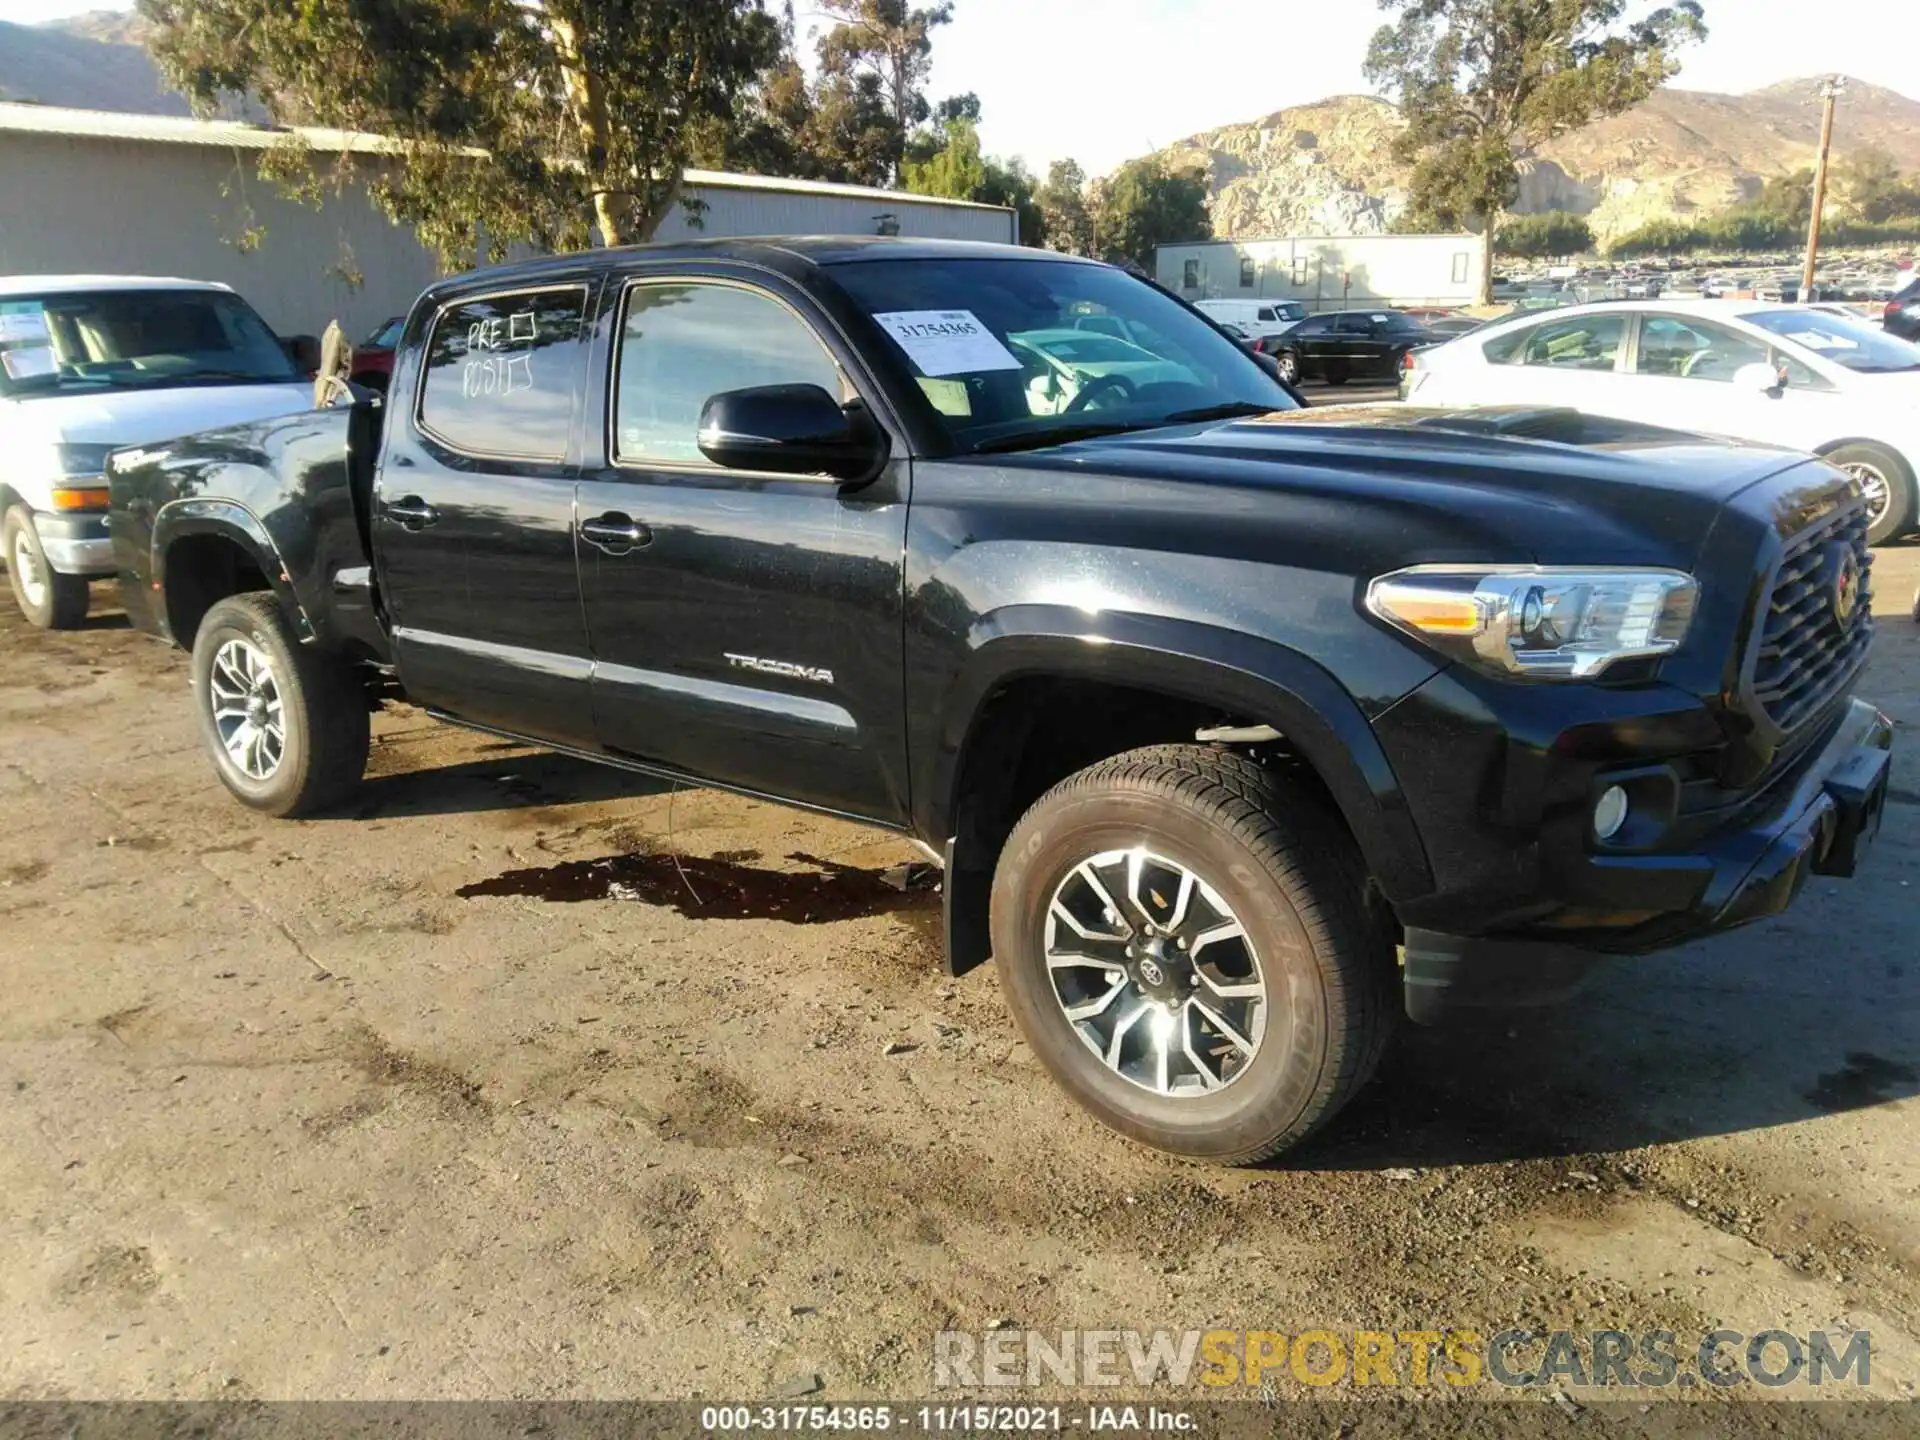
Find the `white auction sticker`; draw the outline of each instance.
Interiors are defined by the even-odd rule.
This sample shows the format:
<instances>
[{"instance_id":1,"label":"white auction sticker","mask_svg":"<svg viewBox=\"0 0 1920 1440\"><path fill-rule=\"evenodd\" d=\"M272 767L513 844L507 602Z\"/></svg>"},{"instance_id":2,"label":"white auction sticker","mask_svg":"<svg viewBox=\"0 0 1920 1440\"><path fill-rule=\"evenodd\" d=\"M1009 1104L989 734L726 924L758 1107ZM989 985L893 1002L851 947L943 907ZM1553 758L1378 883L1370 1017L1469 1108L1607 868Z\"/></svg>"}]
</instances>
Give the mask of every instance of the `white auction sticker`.
<instances>
[{"instance_id":1,"label":"white auction sticker","mask_svg":"<svg viewBox=\"0 0 1920 1440\"><path fill-rule=\"evenodd\" d=\"M970 311L964 310L885 312L873 317L903 349L924 375L934 377L974 372L1021 369L1021 363Z\"/></svg>"},{"instance_id":2,"label":"white auction sticker","mask_svg":"<svg viewBox=\"0 0 1920 1440\"><path fill-rule=\"evenodd\" d=\"M34 308L30 310L17 310L0 312L0 342L44 342L51 338L43 309Z\"/></svg>"}]
</instances>

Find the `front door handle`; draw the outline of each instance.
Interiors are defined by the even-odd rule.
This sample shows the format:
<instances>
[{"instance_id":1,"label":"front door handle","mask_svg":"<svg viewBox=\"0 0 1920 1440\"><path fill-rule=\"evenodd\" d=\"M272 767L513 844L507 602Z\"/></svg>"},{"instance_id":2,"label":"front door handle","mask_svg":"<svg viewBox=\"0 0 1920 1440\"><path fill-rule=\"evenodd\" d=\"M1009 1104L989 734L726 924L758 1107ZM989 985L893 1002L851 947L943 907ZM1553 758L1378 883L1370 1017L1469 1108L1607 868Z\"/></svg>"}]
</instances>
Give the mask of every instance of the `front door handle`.
<instances>
[{"instance_id":1,"label":"front door handle","mask_svg":"<svg viewBox=\"0 0 1920 1440\"><path fill-rule=\"evenodd\" d=\"M634 520L625 513L615 511L581 522L579 529L582 538L608 554L623 555L634 549L645 547L651 542L652 534L648 527Z\"/></svg>"},{"instance_id":2,"label":"front door handle","mask_svg":"<svg viewBox=\"0 0 1920 1440\"><path fill-rule=\"evenodd\" d=\"M437 511L417 495L409 495L399 500L390 502L385 507L385 514L410 532L433 525L438 519Z\"/></svg>"}]
</instances>

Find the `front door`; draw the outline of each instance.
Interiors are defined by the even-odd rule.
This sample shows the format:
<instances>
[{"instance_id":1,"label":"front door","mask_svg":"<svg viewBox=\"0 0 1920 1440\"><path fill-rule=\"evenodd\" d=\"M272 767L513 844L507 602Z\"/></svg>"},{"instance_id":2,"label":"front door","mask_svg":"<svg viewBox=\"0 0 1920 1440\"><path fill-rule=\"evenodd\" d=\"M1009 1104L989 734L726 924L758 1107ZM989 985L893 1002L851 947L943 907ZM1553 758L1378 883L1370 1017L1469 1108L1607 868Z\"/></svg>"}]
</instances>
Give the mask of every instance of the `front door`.
<instances>
[{"instance_id":1,"label":"front door","mask_svg":"<svg viewBox=\"0 0 1920 1440\"><path fill-rule=\"evenodd\" d=\"M585 320L593 288L585 274L575 281L450 300L430 322L423 359L413 373L396 376L372 512L382 597L392 623L398 672L410 698L472 722L563 743L590 744L588 651L574 550L573 506L577 467L576 420L585 378Z\"/></svg>"},{"instance_id":2,"label":"front door","mask_svg":"<svg viewBox=\"0 0 1920 1440\"><path fill-rule=\"evenodd\" d=\"M1756 336L1693 315L1642 314L1630 373L1633 417L1673 428L1806 449L1831 440L1840 430L1828 416L1833 386L1808 366ZM1786 383L1768 391L1741 374L1757 367L1785 375Z\"/></svg>"},{"instance_id":3,"label":"front door","mask_svg":"<svg viewBox=\"0 0 1920 1440\"><path fill-rule=\"evenodd\" d=\"M907 812L905 741L902 726L902 573L909 463L898 458L872 483L854 488L826 479L726 470L706 460L695 443L701 409L714 393L760 385L814 383L842 400L857 400L850 357L801 294L762 277L751 281L715 273L638 278L605 300L613 325L605 452L583 477L578 500L582 587L594 658L592 718L604 748L680 772L868 818L899 822Z\"/></svg>"}]
</instances>

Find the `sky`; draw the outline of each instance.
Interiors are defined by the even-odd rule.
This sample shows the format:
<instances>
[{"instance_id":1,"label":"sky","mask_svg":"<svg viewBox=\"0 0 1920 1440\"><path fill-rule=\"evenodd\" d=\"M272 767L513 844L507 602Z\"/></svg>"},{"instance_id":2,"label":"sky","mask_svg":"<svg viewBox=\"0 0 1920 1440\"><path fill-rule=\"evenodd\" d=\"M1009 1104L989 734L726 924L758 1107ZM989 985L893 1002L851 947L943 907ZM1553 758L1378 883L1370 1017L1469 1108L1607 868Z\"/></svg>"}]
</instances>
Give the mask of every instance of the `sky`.
<instances>
[{"instance_id":1,"label":"sky","mask_svg":"<svg viewBox=\"0 0 1920 1440\"><path fill-rule=\"evenodd\" d=\"M1071 156L1091 175L1188 135L1334 95L1368 91L1360 67L1369 39L1382 20L1376 0L954 0L955 21L935 34L932 98L972 91L982 99L982 143L990 154L1022 157L1039 173L1053 160ZM1920 51L1920 0L1705 0L1710 40L1684 54L1679 86L1739 93L1793 77L1836 71L1920 98L1913 60ZM131 0L0 0L0 19L32 23L96 9L129 9ZM801 36L821 22L804 0L795 0Z\"/></svg>"}]
</instances>

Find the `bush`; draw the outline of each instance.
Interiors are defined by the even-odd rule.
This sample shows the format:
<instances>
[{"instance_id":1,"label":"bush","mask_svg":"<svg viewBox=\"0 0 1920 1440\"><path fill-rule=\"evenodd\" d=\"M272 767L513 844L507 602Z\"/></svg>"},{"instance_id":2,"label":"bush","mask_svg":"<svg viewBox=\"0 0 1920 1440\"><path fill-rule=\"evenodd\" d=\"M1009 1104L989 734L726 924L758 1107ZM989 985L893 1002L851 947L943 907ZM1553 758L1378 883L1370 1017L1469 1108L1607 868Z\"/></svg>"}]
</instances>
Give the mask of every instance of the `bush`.
<instances>
[{"instance_id":1,"label":"bush","mask_svg":"<svg viewBox=\"0 0 1920 1440\"><path fill-rule=\"evenodd\" d=\"M1594 246L1594 238L1588 222L1581 216L1562 211L1509 217L1500 227L1496 241L1496 253L1519 258L1532 259L1567 257L1590 252Z\"/></svg>"}]
</instances>

